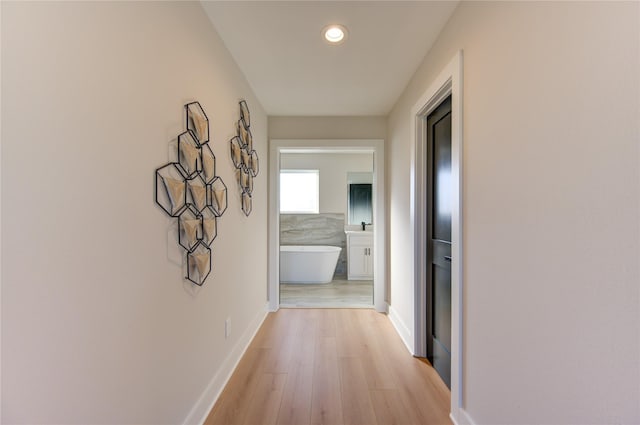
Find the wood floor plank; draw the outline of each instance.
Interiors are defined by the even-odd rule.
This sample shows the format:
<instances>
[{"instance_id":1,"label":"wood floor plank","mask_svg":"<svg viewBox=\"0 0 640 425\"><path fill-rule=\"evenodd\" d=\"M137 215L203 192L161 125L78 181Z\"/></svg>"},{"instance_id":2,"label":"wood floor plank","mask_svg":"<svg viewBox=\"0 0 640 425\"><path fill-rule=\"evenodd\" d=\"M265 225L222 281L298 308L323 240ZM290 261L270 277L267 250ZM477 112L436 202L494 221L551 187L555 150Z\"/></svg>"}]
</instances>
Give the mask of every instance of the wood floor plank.
<instances>
[{"instance_id":1,"label":"wood floor plank","mask_svg":"<svg viewBox=\"0 0 640 425\"><path fill-rule=\"evenodd\" d=\"M270 373L287 373L292 357L299 347L300 342L296 340L300 323L299 317L301 312L300 310L288 310L281 316L286 320L281 320L277 326L280 330L274 333L273 340L272 349L268 351L267 356L264 362L264 371Z\"/></svg>"},{"instance_id":2,"label":"wood floor plank","mask_svg":"<svg viewBox=\"0 0 640 425\"><path fill-rule=\"evenodd\" d=\"M361 321L359 327L362 335L368 343L368 347L370 355L368 361L363 361L362 364L368 384L369 389L395 389L395 384L393 377L391 360L387 354L388 350L388 344L387 340L381 337L381 327L385 327L389 323L382 323L366 318L370 320Z\"/></svg>"},{"instance_id":3,"label":"wood floor plank","mask_svg":"<svg viewBox=\"0 0 640 425\"><path fill-rule=\"evenodd\" d=\"M407 411L411 413L413 422L421 424L446 424L450 423L449 416L449 403L444 404L441 399L441 395L437 393L434 386L426 384L423 378L421 369L430 367L416 359L412 359L412 361L397 369L394 378L397 388L397 392Z\"/></svg>"},{"instance_id":4,"label":"wood floor plank","mask_svg":"<svg viewBox=\"0 0 640 425\"><path fill-rule=\"evenodd\" d=\"M450 392L432 367L428 363L411 356L390 323L381 323L379 329L381 335L389 342L385 353L389 363L394 365L393 377L400 399L411 416L412 423L439 424L451 424L449 417L450 403Z\"/></svg>"},{"instance_id":5,"label":"wood floor plank","mask_svg":"<svg viewBox=\"0 0 640 425\"><path fill-rule=\"evenodd\" d=\"M309 425L311 421L313 378L313 365L298 364L293 366L288 374L277 419L277 425Z\"/></svg>"},{"instance_id":6,"label":"wood floor plank","mask_svg":"<svg viewBox=\"0 0 640 425\"><path fill-rule=\"evenodd\" d=\"M206 420L207 425L246 425L250 424L309 425L349 425L353 424L380 425L430 425L451 424L449 417L450 393L431 365L411 356L386 316L367 309L282 309L278 312L269 314Z\"/></svg>"},{"instance_id":7,"label":"wood floor plank","mask_svg":"<svg viewBox=\"0 0 640 425\"><path fill-rule=\"evenodd\" d=\"M256 389L261 373L261 363L265 357L264 356L266 349L250 347L244 355L230 380L217 401L205 422L206 425L242 425L248 408L248 403Z\"/></svg>"},{"instance_id":8,"label":"wood floor plank","mask_svg":"<svg viewBox=\"0 0 640 425\"><path fill-rule=\"evenodd\" d=\"M409 425L416 424L417 418L409 413L402 402L398 391L385 389L370 390L370 395L378 425Z\"/></svg>"},{"instance_id":9,"label":"wood floor plank","mask_svg":"<svg viewBox=\"0 0 640 425\"><path fill-rule=\"evenodd\" d=\"M316 425L343 425L343 418L340 381L340 373L339 369L335 337L324 337L319 340L316 349L314 366L312 399L311 424Z\"/></svg>"},{"instance_id":10,"label":"wood floor plank","mask_svg":"<svg viewBox=\"0 0 640 425\"><path fill-rule=\"evenodd\" d=\"M319 309L315 311L318 318L318 338L327 337L336 337L336 317L334 309Z\"/></svg>"},{"instance_id":11,"label":"wood floor plank","mask_svg":"<svg viewBox=\"0 0 640 425\"><path fill-rule=\"evenodd\" d=\"M369 390L364 371L361 364L361 358L357 357L344 357L339 359L340 363L341 392L344 422L351 425L373 425L378 424L370 397Z\"/></svg>"},{"instance_id":12,"label":"wood floor plank","mask_svg":"<svg viewBox=\"0 0 640 425\"><path fill-rule=\"evenodd\" d=\"M352 357L368 355L369 349L363 336L356 322L358 316L363 314L355 309L335 309L336 319L336 335L338 354L339 357ZM372 312L369 309L364 314Z\"/></svg>"},{"instance_id":13,"label":"wood floor plank","mask_svg":"<svg viewBox=\"0 0 640 425\"><path fill-rule=\"evenodd\" d=\"M310 312L304 317L298 317L301 323L296 340L299 343L297 349L293 352L287 375L287 379L277 420L278 425L310 425L311 417L312 387L313 382L314 364L319 318L315 312Z\"/></svg>"},{"instance_id":14,"label":"wood floor plank","mask_svg":"<svg viewBox=\"0 0 640 425\"><path fill-rule=\"evenodd\" d=\"M275 425L279 411L284 385L286 378L286 374L282 374L262 373L255 392L254 396L250 399L247 413L244 421L244 425Z\"/></svg>"}]
</instances>

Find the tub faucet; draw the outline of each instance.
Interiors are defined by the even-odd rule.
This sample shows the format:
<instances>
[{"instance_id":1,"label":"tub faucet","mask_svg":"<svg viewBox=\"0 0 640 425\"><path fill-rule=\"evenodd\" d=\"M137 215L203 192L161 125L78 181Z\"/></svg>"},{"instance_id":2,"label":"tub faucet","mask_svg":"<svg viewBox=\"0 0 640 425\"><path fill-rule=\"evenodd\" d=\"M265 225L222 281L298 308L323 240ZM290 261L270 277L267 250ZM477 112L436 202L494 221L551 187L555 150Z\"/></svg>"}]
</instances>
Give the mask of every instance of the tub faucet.
<instances>
[{"instance_id":1,"label":"tub faucet","mask_svg":"<svg viewBox=\"0 0 640 425\"><path fill-rule=\"evenodd\" d=\"M361 223L362 229L362 231L365 231L365 228L366 224L363 220Z\"/></svg>"}]
</instances>

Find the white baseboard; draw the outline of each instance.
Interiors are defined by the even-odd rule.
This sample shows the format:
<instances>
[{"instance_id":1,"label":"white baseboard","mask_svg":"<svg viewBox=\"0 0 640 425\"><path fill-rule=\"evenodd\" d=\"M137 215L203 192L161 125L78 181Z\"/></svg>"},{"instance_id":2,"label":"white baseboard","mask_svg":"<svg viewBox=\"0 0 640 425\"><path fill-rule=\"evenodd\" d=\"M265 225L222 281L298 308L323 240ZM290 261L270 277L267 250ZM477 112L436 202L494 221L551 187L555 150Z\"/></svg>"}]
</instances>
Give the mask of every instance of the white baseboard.
<instances>
[{"instance_id":1,"label":"white baseboard","mask_svg":"<svg viewBox=\"0 0 640 425\"><path fill-rule=\"evenodd\" d=\"M218 398L235 370L237 366L266 317L269 310L268 302L262 311L259 312L242 335L221 366L212 378L201 396L187 416L183 423L185 425L203 424Z\"/></svg>"},{"instance_id":2,"label":"white baseboard","mask_svg":"<svg viewBox=\"0 0 640 425\"><path fill-rule=\"evenodd\" d=\"M450 418L455 425L475 425L475 423L465 410L461 408L454 410L450 414Z\"/></svg>"},{"instance_id":3,"label":"white baseboard","mask_svg":"<svg viewBox=\"0 0 640 425\"><path fill-rule=\"evenodd\" d=\"M411 355L415 355L414 346L412 335L410 330L403 321L400 317L395 309L391 306L388 307L389 312L388 317L394 327Z\"/></svg>"}]
</instances>

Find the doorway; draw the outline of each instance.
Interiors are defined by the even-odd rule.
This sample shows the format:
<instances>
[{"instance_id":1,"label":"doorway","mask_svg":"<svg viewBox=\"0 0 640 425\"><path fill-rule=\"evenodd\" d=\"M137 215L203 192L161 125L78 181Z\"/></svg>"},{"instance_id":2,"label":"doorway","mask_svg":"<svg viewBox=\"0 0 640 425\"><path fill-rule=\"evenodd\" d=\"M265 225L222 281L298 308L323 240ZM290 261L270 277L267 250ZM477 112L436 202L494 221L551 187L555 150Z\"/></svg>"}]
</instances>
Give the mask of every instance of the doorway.
<instances>
[{"instance_id":1,"label":"doorway","mask_svg":"<svg viewBox=\"0 0 640 425\"><path fill-rule=\"evenodd\" d=\"M464 357L463 344L463 240L462 177L463 141L462 133L463 93L462 79L463 71L463 62L462 51L458 51L417 101L411 111L411 124L414 129L412 136L413 141L411 182L413 187L411 194L412 210L412 219L411 223L414 251L414 311L413 354L419 357L428 357L428 320L429 312L428 297L433 298L433 288L427 288L428 277L432 272L433 264L429 265L427 254L432 243L427 237L427 230L431 216L427 208L429 195L427 189L428 170L427 151L427 119L445 99L451 97L451 150L450 183L451 194L449 207L451 215L450 228L450 254L440 253L441 264L449 263L450 276L450 296L451 302L450 325L441 322L444 328L450 329L450 365L451 415L455 418L463 414L463 392L464 386L463 361Z\"/></svg>"},{"instance_id":2,"label":"doorway","mask_svg":"<svg viewBox=\"0 0 640 425\"><path fill-rule=\"evenodd\" d=\"M373 308L373 267L354 275L354 269L372 263L364 261L371 258L373 235L376 226L372 218L373 152L337 151L333 149L309 152L299 149L285 150L280 151L279 203L280 287L280 306L291 308L311 307L316 308ZM361 192L366 192L363 187L368 187L368 198ZM366 244L366 249L359 249Z\"/></svg>"},{"instance_id":3,"label":"doorway","mask_svg":"<svg viewBox=\"0 0 640 425\"><path fill-rule=\"evenodd\" d=\"M287 155L298 153L326 153L331 152L341 154L370 154L373 159L372 186L372 216L373 230L370 234L372 247L366 251L371 257L371 263L373 278L373 302L370 306L381 312L387 312L387 306L385 296L385 263L384 259L385 251L384 240L385 232L384 195L384 145L382 140L274 140L270 140L270 156L269 185L270 189L269 204L269 277L268 288L269 310L274 311L280 308L280 262L281 258L280 249L281 224L279 207L280 199L280 171L287 168L283 161ZM348 195L348 189L345 185L344 190L345 199ZM361 227L353 225L353 231ZM345 206L344 215L349 216ZM345 230L350 230L349 225L345 225Z\"/></svg>"},{"instance_id":4,"label":"doorway","mask_svg":"<svg viewBox=\"0 0 640 425\"><path fill-rule=\"evenodd\" d=\"M427 245L425 261L427 266L426 281L426 291L427 357L446 385L450 388L451 374L451 211L451 96L448 96L426 119L426 152L427 176L426 187L427 191L426 208L427 214L426 237Z\"/></svg>"}]
</instances>

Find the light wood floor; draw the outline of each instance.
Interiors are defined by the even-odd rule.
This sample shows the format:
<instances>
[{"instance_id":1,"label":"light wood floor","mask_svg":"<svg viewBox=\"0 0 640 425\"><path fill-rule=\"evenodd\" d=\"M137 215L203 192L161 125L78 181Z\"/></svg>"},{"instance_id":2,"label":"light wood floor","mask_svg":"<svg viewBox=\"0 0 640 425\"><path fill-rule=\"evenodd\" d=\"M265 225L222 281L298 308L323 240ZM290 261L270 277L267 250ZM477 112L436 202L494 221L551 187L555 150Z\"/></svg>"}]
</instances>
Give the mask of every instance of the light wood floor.
<instances>
[{"instance_id":1,"label":"light wood floor","mask_svg":"<svg viewBox=\"0 0 640 425\"><path fill-rule=\"evenodd\" d=\"M347 308L372 308L373 304L373 280L364 281L358 280L335 279L327 284L280 284L280 307L287 307Z\"/></svg>"},{"instance_id":2,"label":"light wood floor","mask_svg":"<svg viewBox=\"0 0 640 425\"><path fill-rule=\"evenodd\" d=\"M451 424L449 417L450 393L435 371L425 362L412 357L406 349L385 315L364 309L282 309L268 316L204 424L238 425L247 424L263 425L274 424L306 425L324 424L360 424L364 425L403 424L412 425Z\"/></svg>"}]
</instances>

